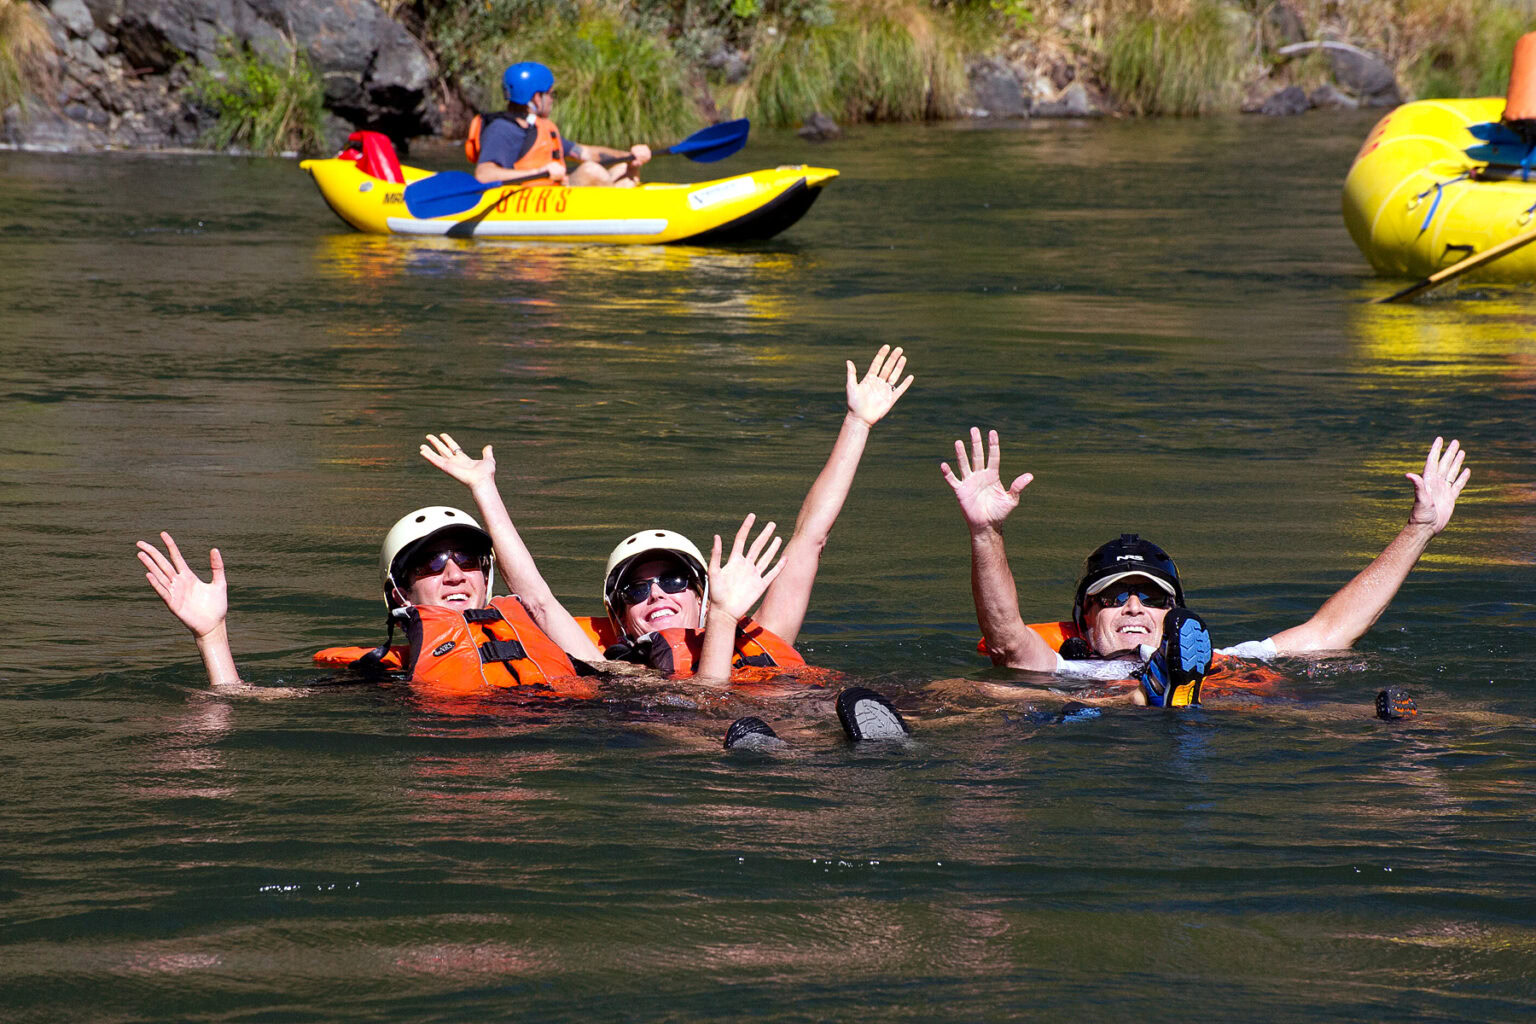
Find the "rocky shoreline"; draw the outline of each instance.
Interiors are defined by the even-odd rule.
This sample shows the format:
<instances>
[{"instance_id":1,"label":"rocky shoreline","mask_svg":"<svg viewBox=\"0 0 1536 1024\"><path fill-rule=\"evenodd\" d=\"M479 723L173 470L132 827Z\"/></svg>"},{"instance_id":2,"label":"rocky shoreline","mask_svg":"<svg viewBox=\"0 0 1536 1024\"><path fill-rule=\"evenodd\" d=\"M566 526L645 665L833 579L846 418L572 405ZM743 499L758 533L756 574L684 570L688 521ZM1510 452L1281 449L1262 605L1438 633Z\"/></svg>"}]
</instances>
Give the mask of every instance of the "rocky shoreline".
<instances>
[{"instance_id":1,"label":"rocky shoreline","mask_svg":"<svg viewBox=\"0 0 1536 1024\"><path fill-rule=\"evenodd\" d=\"M196 68L216 68L220 41L236 40L259 52L301 51L324 85L324 142L332 152L358 127L382 131L404 148L412 138L460 133L469 106L456 83L443 73L405 6L398 18L374 0L333 0L321 4L290 0L52 0L35 6L58 53L44 93L24 108L19 103L0 113L0 145L19 149L66 152L114 149L156 150L200 148L214 116L189 98L188 84ZM1123 108L1073 55L1028 41L1015 41L966 61L970 93L960 116L985 119L1080 118L1122 115ZM1396 105L1403 98L1390 63L1349 43L1305 40L1298 22L1277 52L1284 57L1318 55L1327 61L1333 80L1309 89L1277 79L1250 83L1242 110L1270 116L1297 114L1309 109ZM839 127L823 114L807 110L804 134L817 139L836 135Z\"/></svg>"}]
</instances>

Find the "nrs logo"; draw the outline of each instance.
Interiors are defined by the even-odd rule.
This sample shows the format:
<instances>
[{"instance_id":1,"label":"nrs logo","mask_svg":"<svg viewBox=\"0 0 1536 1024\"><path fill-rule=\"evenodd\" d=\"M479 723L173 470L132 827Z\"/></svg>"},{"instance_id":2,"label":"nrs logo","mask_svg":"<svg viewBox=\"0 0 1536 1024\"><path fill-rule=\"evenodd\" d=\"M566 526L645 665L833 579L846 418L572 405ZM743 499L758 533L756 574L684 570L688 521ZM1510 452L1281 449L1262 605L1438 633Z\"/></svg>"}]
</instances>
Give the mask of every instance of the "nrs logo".
<instances>
[{"instance_id":1,"label":"nrs logo","mask_svg":"<svg viewBox=\"0 0 1536 1024\"><path fill-rule=\"evenodd\" d=\"M431 653L433 657L441 657L453 649L456 645L456 641L448 641L434 649Z\"/></svg>"}]
</instances>

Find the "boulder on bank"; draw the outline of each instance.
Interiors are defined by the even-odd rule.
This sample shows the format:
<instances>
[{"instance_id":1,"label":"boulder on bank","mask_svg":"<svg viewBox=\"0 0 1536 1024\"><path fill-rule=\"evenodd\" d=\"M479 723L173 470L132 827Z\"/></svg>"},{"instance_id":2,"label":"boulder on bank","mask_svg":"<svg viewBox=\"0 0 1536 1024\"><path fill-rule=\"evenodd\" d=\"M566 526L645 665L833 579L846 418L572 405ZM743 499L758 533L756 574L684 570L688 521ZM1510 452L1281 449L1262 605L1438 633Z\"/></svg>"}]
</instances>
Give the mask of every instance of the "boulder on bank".
<instances>
[{"instance_id":1,"label":"boulder on bank","mask_svg":"<svg viewBox=\"0 0 1536 1024\"><path fill-rule=\"evenodd\" d=\"M436 69L426 50L373 0L335 0L317 5L300 0L55 0L41 12L59 53L56 90L25 111L14 108L0 116L0 139L13 145L52 149L189 147L195 145L210 125L210 117L185 96L189 64L217 69L221 41L245 43L273 61L285 60L294 45L304 53L324 83L329 134L340 134L336 120L385 132L398 140L437 131L442 115L431 98Z\"/></svg>"},{"instance_id":2,"label":"boulder on bank","mask_svg":"<svg viewBox=\"0 0 1536 1024\"><path fill-rule=\"evenodd\" d=\"M1267 98L1259 108L1258 113L1267 116L1292 116L1305 113L1312 105L1306 92L1299 86L1291 85L1276 92Z\"/></svg>"},{"instance_id":3,"label":"boulder on bank","mask_svg":"<svg viewBox=\"0 0 1536 1024\"><path fill-rule=\"evenodd\" d=\"M811 114L797 131L798 136L809 141L814 141L818 142L841 138L843 133L839 125L829 116L818 111Z\"/></svg>"},{"instance_id":4,"label":"boulder on bank","mask_svg":"<svg viewBox=\"0 0 1536 1024\"><path fill-rule=\"evenodd\" d=\"M994 58L984 58L971 63L967 71L971 91L970 116L997 118L1023 118L1030 116L1030 102L1014 69L1004 62Z\"/></svg>"},{"instance_id":5,"label":"boulder on bank","mask_svg":"<svg viewBox=\"0 0 1536 1024\"><path fill-rule=\"evenodd\" d=\"M1099 105L1090 95L1086 87L1080 79L1068 85L1055 99L1034 105L1032 112L1033 116L1043 118L1081 118L1102 116L1103 111Z\"/></svg>"}]
</instances>

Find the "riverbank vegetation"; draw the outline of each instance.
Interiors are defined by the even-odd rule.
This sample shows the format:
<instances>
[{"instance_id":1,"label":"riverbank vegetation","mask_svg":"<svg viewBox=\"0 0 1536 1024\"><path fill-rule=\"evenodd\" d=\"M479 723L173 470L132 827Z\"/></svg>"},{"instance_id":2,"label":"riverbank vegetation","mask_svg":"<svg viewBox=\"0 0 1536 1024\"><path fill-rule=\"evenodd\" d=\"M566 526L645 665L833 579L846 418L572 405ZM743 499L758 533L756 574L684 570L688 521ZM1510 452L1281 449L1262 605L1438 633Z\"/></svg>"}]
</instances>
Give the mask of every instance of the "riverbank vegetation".
<instances>
[{"instance_id":1,"label":"riverbank vegetation","mask_svg":"<svg viewBox=\"0 0 1536 1024\"><path fill-rule=\"evenodd\" d=\"M942 118L964 113L970 100L967 65L984 58L1003 58L1024 78L1084 82L1113 110L1134 114L1196 115L1236 110L1266 87L1297 83L1313 87L1329 79L1330 66L1321 56L1290 58L1280 47L1310 40L1350 43L1380 57L1395 74L1404 97L1502 93L1515 38L1536 26L1536 0L962 0L497 0L422 0L416 5L430 45L471 104L482 110L500 107L499 71L511 59L542 59L561 74L561 120L573 138L663 138L717 117L747 116L764 125L795 125L815 111L845 122Z\"/></svg>"},{"instance_id":2,"label":"riverbank vegetation","mask_svg":"<svg viewBox=\"0 0 1536 1024\"><path fill-rule=\"evenodd\" d=\"M17 103L24 103L46 85L54 52L54 46L38 10L29 0L0 0L0 112Z\"/></svg>"},{"instance_id":3,"label":"riverbank vegetation","mask_svg":"<svg viewBox=\"0 0 1536 1024\"><path fill-rule=\"evenodd\" d=\"M250 45L225 38L218 43L217 66L210 68L199 65L191 70L189 91L194 99L212 113L216 121L205 140L217 149L240 147L257 153L274 154L287 151L316 152L322 147L323 86L299 47L287 39L279 56L260 52Z\"/></svg>"},{"instance_id":4,"label":"riverbank vegetation","mask_svg":"<svg viewBox=\"0 0 1536 1024\"><path fill-rule=\"evenodd\" d=\"M609 142L674 140L710 121L746 115L761 127L796 126L816 113L842 123L976 116L1197 115L1264 109L1268 98L1291 93L1290 113L1315 103L1387 105L1415 97L1499 94L1505 89L1515 39L1536 24L1536 0L382 0L358 12L360 29L347 48L391 55L361 69L338 61L315 39L294 39L285 47L239 39L190 55L144 29L101 20L78 4L51 10L35 0L0 0L0 109L47 110L54 119L105 127L136 145L152 119L166 137L183 138L176 124L212 118L207 144L266 152L331 148L352 124L369 123L406 134L430 130L461 137L473 112L502 109L501 71L512 60L540 60L557 72L558 120L570 138ZM163 5L168 25L185 13L170 0L140 0ZM271 19L290 21L283 3L273 0ZM323 81L308 59L328 61ZM67 124L54 137L80 138ZM68 42L67 61L54 42Z\"/></svg>"}]
</instances>

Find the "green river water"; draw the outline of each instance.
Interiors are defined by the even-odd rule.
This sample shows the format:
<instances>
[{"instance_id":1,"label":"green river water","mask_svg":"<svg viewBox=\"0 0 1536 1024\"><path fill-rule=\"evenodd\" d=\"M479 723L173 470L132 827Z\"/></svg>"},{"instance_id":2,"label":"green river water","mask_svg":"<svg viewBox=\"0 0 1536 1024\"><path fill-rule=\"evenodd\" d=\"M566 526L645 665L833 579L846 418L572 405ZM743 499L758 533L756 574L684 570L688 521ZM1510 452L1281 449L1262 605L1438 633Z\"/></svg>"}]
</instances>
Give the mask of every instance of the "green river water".
<instances>
[{"instance_id":1,"label":"green river water","mask_svg":"<svg viewBox=\"0 0 1536 1024\"><path fill-rule=\"evenodd\" d=\"M870 128L823 148L771 135L720 166L655 165L692 180L791 161L843 171L802 222L774 241L737 249L563 247L362 237L337 221L293 162L180 156L0 154L0 509L16 598L0 641L0 1018L8 1021L913 1020L1528 1020L1536 1010L1536 751L1533 734L1536 303L1527 289L1489 288L1404 307L1365 305L1397 284L1373 279L1341 225L1338 188L1371 116ZM822 700L744 699L696 710L631 686L602 704L439 713L395 688L329 684L308 652L382 636L375 559L384 528L411 507L470 499L415 452L429 430L496 447L503 493L547 577L574 612L597 612L605 554L627 532L658 524L706 541L750 511L790 524L842 418L842 365L888 342L906 347L918 382L875 433L825 558L800 646L811 660L891 695L916 723L912 744L850 749ZM1063 724L924 688L942 678L1028 683L976 657L966 532L937 467L972 424L1002 432L1005 472L1037 474L1007 532L1026 617L1062 617L1085 551L1128 529L1169 547L1219 643L1259 638L1303 620L1388 542L1407 516L1413 470L1436 433L1463 440L1474 476L1453 519L1373 631L1348 655L1283 663L1280 696L1171 714L1125 708ZM167 528L202 567L216 543L229 563L232 643L253 693L210 695L190 641L145 583L132 543ZM719 750L726 722L746 712L793 724L805 738L776 756ZM1374 721L1368 703L1387 684L1410 689L1426 713L1407 725Z\"/></svg>"}]
</instances>

